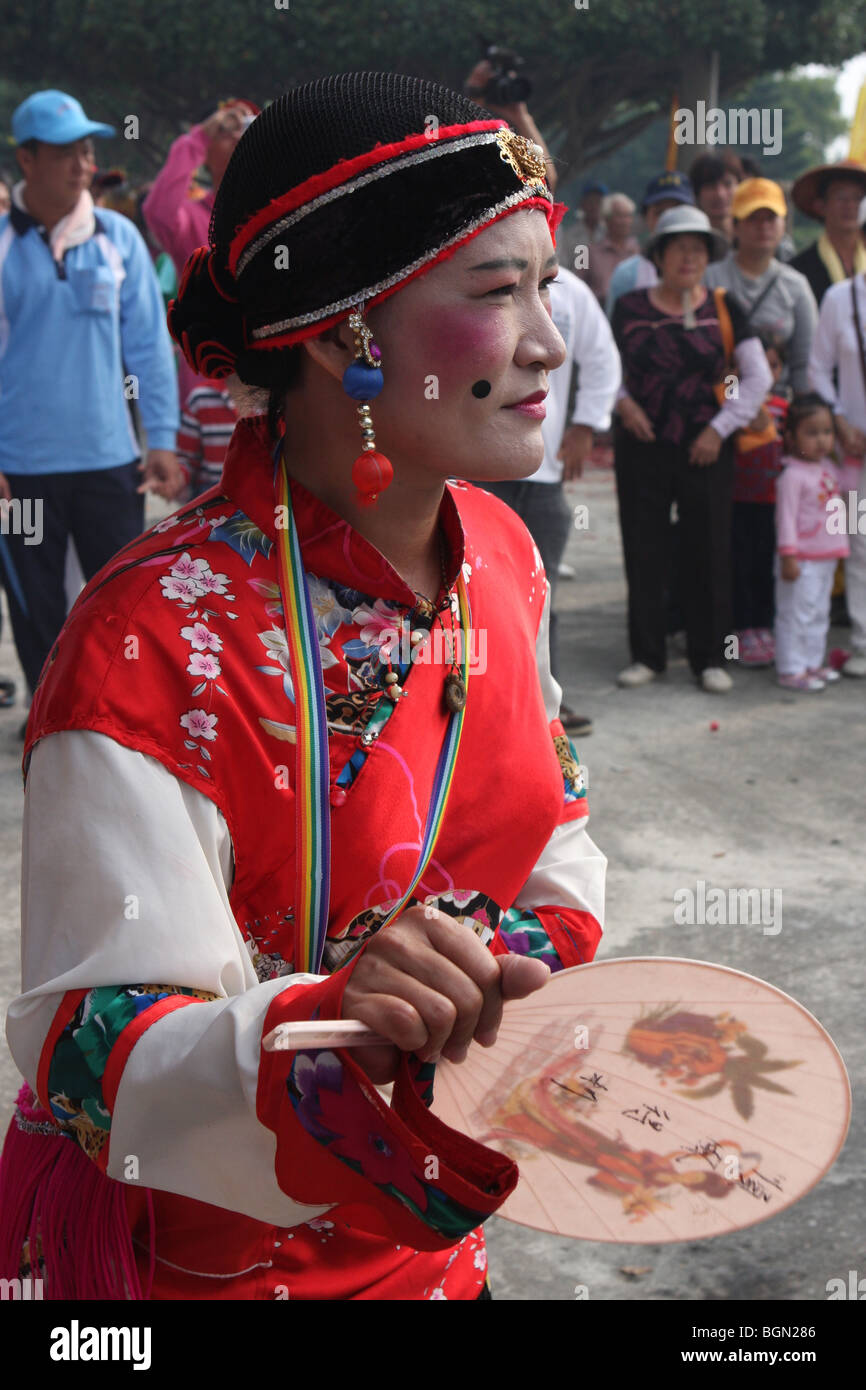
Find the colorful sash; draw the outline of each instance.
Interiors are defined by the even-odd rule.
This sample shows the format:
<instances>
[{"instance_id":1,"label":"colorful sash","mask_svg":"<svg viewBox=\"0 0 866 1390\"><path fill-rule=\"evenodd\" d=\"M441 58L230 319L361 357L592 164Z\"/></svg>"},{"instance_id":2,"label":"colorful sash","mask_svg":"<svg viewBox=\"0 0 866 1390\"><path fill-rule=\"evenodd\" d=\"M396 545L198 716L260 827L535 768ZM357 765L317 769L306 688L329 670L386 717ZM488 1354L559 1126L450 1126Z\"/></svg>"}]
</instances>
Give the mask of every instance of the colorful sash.
<instances>
[{"instance_id":1,"label":"colorful sash","mask_svg":"<svg viewBox=\"0 0 866 1390\"><path fill-rule=\"evenodd\" d=\"M296 709L296 889L294 909L294 972L319 973L327 934L330 892L330 818L328 733L321 660L316 626L291 505L291 489L284 459L278 465L277 491L281 509L277 529L280 583ZM381 925L386 926L404 909L429 863L443 821L455 769L466 706L451 715L436 770L418 862L406 892L396 901ZM465 684L468 680L471 610L462 572L457 584L461 636L460 673Z\"/></svg>"}]
</instances>

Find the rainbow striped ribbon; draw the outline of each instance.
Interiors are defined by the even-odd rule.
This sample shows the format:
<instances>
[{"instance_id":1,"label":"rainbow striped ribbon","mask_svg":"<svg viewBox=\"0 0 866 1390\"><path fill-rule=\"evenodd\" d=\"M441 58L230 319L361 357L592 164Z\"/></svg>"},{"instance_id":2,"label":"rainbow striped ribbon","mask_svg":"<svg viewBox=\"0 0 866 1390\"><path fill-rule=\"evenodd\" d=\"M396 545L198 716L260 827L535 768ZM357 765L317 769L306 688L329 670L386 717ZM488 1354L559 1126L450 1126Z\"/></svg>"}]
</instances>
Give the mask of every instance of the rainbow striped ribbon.
<instances>
[{"instance_id":1,"label":"rainbow striped ribbon","mask_svg":"<svg viewBox=\"0 0 866 1390\"><path fill-rule=\"evenodd\" d=\"M281 458L276 486L282 514L277 530L280 584L296 710L296 888L294 910L294 972L319 973L326 940L329 914L331 860L328 735L322 671L317 631L292 509L289 479L285 461ZM465 708L452 713L437 764L419 859L407 890L391 909L381 926L389 924L405 907L429 863L443 821L454 774L465 714ZM457 585L461 635L460 672L465 685L468 679L471 612L464 578L461 572Z\"/></svg>"},{"instance_id":2,"label":"rainbow striped ribbon","mask_svg":"<svg viewBox=\"0 0 866 1390\"><path fill-rule=\"evenodd\" d=\"M442 825L455 769L465 714L465 703L463 709L451 715L435 772L428 815L417 867L406 892L383 920L379 929L389 924L405 907L427 867ZM457 584L457 592L462 643L460 671L465 687L468 679L469 635L471 627L471 613L464 577L461 571Z\"/></svg>"}]
</instances>

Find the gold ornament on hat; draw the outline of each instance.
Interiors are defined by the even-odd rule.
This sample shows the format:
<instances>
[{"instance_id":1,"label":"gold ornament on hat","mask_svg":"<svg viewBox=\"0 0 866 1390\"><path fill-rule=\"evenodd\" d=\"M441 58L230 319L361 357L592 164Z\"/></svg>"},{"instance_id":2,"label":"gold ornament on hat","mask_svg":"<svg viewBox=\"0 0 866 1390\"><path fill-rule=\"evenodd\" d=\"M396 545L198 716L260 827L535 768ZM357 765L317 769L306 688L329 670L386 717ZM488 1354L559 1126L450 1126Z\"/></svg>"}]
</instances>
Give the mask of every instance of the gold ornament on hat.
<instances>
[{"instance_id":1,"label":"gold ornament on hat","mask_svg":"<svg viewBox=\"0 0 866 1390\"><path fill-rule=\"evenodd\" d=\"M546 181L546 166L541 147L508 129L501 129L496 132L496 140L499 145L501 159L508 163L516 175L525 183L538 185L541 191L548 192Z\"/></svg>"}]
</instances>

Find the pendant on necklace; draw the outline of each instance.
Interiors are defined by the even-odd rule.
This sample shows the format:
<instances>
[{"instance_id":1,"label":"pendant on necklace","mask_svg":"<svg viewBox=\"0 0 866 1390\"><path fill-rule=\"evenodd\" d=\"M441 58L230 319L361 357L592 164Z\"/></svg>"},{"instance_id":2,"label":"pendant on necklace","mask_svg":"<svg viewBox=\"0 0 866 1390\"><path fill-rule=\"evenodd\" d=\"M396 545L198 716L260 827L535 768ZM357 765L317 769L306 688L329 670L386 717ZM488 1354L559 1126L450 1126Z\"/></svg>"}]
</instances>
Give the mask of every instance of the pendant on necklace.
<instances>
[{"instance_id":1,"label":"pendant on necklace","mask_svg":"<svg viewBox=\"0 0 866 1390\"><path fill-rule=\"evenodd\" d=\"M466 701L466 686L461 676L452 672L446 676L444 686L444 696L446 705L451 712L455 713L459 712L464 708Z\"/></svg>"}]
</instances>

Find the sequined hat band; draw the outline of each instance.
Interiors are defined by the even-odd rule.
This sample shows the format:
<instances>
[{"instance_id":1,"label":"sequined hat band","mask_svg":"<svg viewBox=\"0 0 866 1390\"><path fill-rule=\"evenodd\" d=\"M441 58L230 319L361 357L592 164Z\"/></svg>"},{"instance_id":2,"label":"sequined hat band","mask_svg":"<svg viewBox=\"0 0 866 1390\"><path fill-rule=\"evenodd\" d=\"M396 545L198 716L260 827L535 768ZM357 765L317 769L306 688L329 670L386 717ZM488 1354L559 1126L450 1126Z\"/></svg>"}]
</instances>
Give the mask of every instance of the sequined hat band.
<instances>
[{"instance_id":1,"label":"sequined hat band","mask_svg":"<svg viewBox=\"0 0 866 1390\"><path fill-rule=\"evenodd\" d=\"M275 385L283 379L282 353L344 318L358 302L370 307L437 263L496 220L522 208L541 208L553 234L564 209L552 202L542 151L478 105L440 85L394 74L342 74L295 89L268 106L241 137L216 195L208 245L189 263L169 312L170 329L194 368L223 376L233 371L249 385Z\"/></svg>"}]
</instances>

